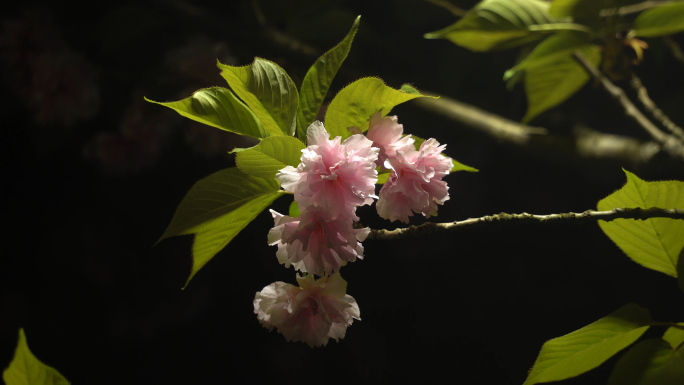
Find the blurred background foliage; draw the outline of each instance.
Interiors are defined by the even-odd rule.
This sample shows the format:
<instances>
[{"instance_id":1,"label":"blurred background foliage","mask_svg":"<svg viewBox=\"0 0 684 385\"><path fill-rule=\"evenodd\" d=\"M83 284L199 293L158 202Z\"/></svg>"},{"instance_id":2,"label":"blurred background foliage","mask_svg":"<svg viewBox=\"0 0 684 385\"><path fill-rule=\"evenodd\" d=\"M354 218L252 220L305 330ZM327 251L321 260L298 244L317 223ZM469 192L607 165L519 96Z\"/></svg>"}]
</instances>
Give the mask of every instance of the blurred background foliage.
<instances>
[{"instance_id":1,"label":"blurred background foliage","mask_svg":"<svg viewBox=\"0 0 684 385\"><path fill-rule=\"evenodd\" d=\"M684 320L684 309L675 279L640 267L624 256L596 225L498 227L389 243L366 241L366 258L344 268L349 293L358 300L363 320L352 324L344 340L319 349L283 341L282 335L262 329L251 310L254 293L275 280L294 283L294 271L282 269L265 237L273 221L265 211L182 290L190 268L191 237L172 238L152 247L166 227L179 201L196 180L235 163L229 149L253 145L252 140L195 123L143 100L143 96L162 101L178 100L205 86L226 86L214 64L247 65L257 56L278 62L298 85L314 59L341 40L358 14L362 23L348 58L330 89L329 97L359 76L378 76L395 89L407 81L422 91L440 93L518 122L526 114L526 99L520 84L509 91L501 76L517 62L517 50L476 54L442 40L425 40L422 35L454 23L456 17L435 2L420 0L331 0L188 2L180 0L152 0L91 3L85 11L77 2L61 1L14 3L0 16L1 116L2 217L6 223L0 267L0 363L10 362L19 326L24 328L34 355L61 371L73 384L228 383L301 382L304 378L334 381L415 379L442 382L522 384L543 342L587 324L632 301L649 308L657 320ZM447 154L481 171L449 176L451 200L440 210L439 220L447 221L501 212L555 213L596 208L596 202L624 184L623 166L646 180L684 179L683 166L661 155L639 167L627 161L572 158L497 141L409 102L394 109L406 132L448 143ZM530 123L562 137L578 126L649 140L592 81L565 103L538 116ZM684 72L665 41L652 38L637 71L655 101L675 122L684 123ZM610 363L566 384L604 383ZM393 227L366 206L358 214L372 228ZM452 0L451 4L467 10L477 2ZM284 213L290 202L281 198L274 207ZM684 43L681 33L672 39Z\"/></svg>"}]
</instances>

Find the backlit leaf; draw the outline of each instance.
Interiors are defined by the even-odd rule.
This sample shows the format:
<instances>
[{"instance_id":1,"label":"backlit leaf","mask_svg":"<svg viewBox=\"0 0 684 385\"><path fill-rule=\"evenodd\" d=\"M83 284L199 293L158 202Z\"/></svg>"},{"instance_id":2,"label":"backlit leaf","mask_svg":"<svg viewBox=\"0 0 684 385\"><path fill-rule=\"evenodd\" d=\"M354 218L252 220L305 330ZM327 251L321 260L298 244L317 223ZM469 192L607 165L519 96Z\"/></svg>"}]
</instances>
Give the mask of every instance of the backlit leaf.
<instances>
[{"instance_id":1,"label":"backlit leaf","mask_svg":"<svg viewBox=\"0 0 684 385\"><path fill-rule=\"evenodd\" d=\"M229 90L221 87L214 87L195 91L191 97L175 102L157 102L145 98L145 100L171 108L181 115L196 121L227 131L256 138L262 138L268 135L256 115Z\"/></svg>"},{"instance_id":2,"label":"backlit leaf","mask_svg":"<svg viewBox=\"0 0 684 385\"><path fill-rule=\"evenodd\" d=\"M587 28L581 25L570 23L560 23L551 18L548 13L549 3L541 0L484 0L479 3L456 23L441 30L426 34L425 38L431 39L438 38L445 38L458 45L473 51L485 51L506 49L539 39L550 33L572 30L586 30Z\"/></svg>"},{"instance_id":3,"label":"backlit leaf","mask_svg":"<svg viewBox=\"0 0 684 385\"><path fill-rule=\"evenodd\" d=\"M659 339L649 339L640 342L627 351L617 362L607 385L679 385L684 384L684 349L673 350L666 341Z\"/></svg>"},{"instance_id":4,"label":"backlit leaf","mask_svg":"<svg viewBox=\"0 0 684 385\"><path fill-rule=\"evenodd\" d=\"M548 38L535 47L533 51L518 64L509 70L504 75L504 80L507 80L514 76L517 72L536 68L571 55L578 49L586 47L591 39L591 35L583 32L568 32L555 35Z\"/></svg>"},{"instance_id":5,"label":"backlit leaf","mask_svg":"<svg viewBox=\"0 0 684 385\"><path fill-rule=\"evenodd\" d=\"M540 383L563 380L577 376L597 367L620 351L633 343L649 328L650 316L647 310L634 304L629 304L587 326L561 337L550 340L543 345L538 357L524 384L529 385Z\"/></svg>"},{"instance_id":6,"label":"backlit leaf","mask_svg":"<svg viewBox=\"0 0 684 385\"><path fill-rule=\"evenodd\" d=\"M24 331L20 328L18 342L13 359L8 367L3 371L3 379L6 385L69 385L70 383L56 370L38 360L29 349Z\"/></svg>"},{"instance_id":7,"label":"backlit leaf","mask_svg":"<svg viewBox=\"0 0 684 385\"><path fill-rule=\"evenodd\" d=\"M673 349L679 348L684 342L684 330L680 328L671 327L666 330L662 338L662 339L666 341L670 346ZM684 327L684 323L678 323L679 326Z\"/></svg>"},{"instance_id":8,"label":"backlit leaf","mask_svg":"<svg viewBox=\"0 0 684 385\"><path fill-rule=\"evenodd\" d=\"M220 62L216 63L221 71L221 76L226 80L233 91L249 106L259 119L267 132L271 135L294 135L296 127L296 117L299 98L297 90L293 82L284 70L275 63L256 57L252 64L240 67L225 65Z\"/></svg>"},{"instance_id":9,"label":"backlit leaf","mask_svg":"<svg viewBox=\"0 0 684 385\"><path fill-rule=\"evenodd\" d=\"M339 92L331 102L326 113L324 126L332 138L340 136L344 139L351 135L347 128L354 126L359 127L363 133L368 129L368 122L372 114L381 111L383 116L387 115L394 106L416 98L426 96L418 93L394 89L388 86L379 78L361 78L347 86Z\"/></svg>"},{"instance_id":10,"label":"backlit leaf","mask_svg":"<svg viewBox=\"0 0 684 385\"><path fill-rule=\"evenodd\" d=\"M660 5L649 9L643 12L635 19L633 27L637 36L644 37L655 37L672 34L684 31L684 3L680 2L673 2Z\"/></svg>"},{"instance_id":11,"label":"backlit leaf","mask_svg":"<svg viewBox=\"0 0 684 385\"><path fill-rule=\"evenodd\" d=\"M678 273L676 269L679 256L684 246L684 221L666 218L651 218L646 220L618 219L609 222L603 221L598 221L601 228L608 237L631 259L645 267L676 277ZM642 180L632 173L625 171L627 178L627 184L619 190L598 202L598 210L610 210L616 208L644 208L655 207L684 209L684 182L678 181L670 181L648 182Z\"/></svg>"},{"instance_id":12,"label":"backlit leaf","mask_svg":"<svg viewBox=\"0 0 684 385\"><path fill-rule=\"evenodd\" d=\"M229 168L213 174L197 182L181 202L164 234L159 240L172 236L196 233L193 249L193 266L188 282L202 266L224 247L261 212L265 209L277 198L285 193L274 178L261 178L245 174L236 168Z\"/></svg>"},{"instance_id":13,"label":"backlit leaf","mask_svg":"<svg viewBox=\"0 0 684 385\"><path fill-rule=\"evenodd\" d=\"M274 178L277 172L288 165L296 167L300 162L301 154L305 146L301 141L296 138L287 136L274 136L263 139L260 143L253 147L242 150L236 154L236 163L238 168L245 173L251 175L264 178Z\"/></svg>"},{"instance_id":14,"label":"backlit leaf","mask_svg":"<svg viewBox=\"0 0 684 385\"><path fill-rule=\"evenodd\" d=\"M566 55L529 69L525 73L525 87L528 103L528 109L521 122L526 123L545 111L563 102L582 88L590 78L585 69L571 56ZM599 65L601 58L601 47L592 45L580 50L581 54L594 65Z\"/></svg>"},{"instance_id":15,"label":"backlit leaf","mask_svg":"<svg viewBox=\"0 0 684 385\"><path fill-rule=\"evenodd\" d=\"M350 49L355 35L358 29L360 20L360 15L352 25L351 29L343 41L319 58L305 75L299 95L299 108L297 112L297 137L306 142L306 134L308 126L315 120L330 86L335 76L341 65L345 60Z\"/></svg>"}]
</instances>

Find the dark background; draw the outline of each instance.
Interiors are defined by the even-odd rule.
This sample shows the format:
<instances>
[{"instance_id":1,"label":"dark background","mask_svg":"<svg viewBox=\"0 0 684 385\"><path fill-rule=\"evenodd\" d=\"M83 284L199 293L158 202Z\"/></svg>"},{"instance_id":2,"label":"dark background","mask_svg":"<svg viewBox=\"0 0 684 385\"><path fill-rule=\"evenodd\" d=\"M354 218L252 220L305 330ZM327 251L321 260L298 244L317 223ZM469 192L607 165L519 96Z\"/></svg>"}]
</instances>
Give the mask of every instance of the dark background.
<instances>
[{"instance_id":1,"label":"dark background","mask_svg":"<svg viewBox=\"0 0 684 385\"><path fill-rule=\"evenodd\" d=\"M166 227L178 203L195 181L234 163L231 148L251 146L251 140L192 122L163 107L144 102L143 96L160 101L179 100L204 87L225 85L214 62L247 66L256 55L279 63L298 85L315 58L344 38L356 15L362 15L361 25L350 54L328 97L359 76L379 76L396 89L407 81L422 90L444 94L517 121L524 115L526 104L520 85L509 93L500 77L514 64L517 52L472 53L443 40L424 40L422 34L450 25L456 18L431 2L416 0L259 1L267 26L260 24L251 1L195 2L153 0L92 3L85 8L63 1L18 3L3 12L0 38L2 145L0 157L3 231L0 265L0 367L10 363L19 326L24 328L32 351L75 384L149 384L278 383L418 380L422 383L522 384L543 342L584 326L632 301L650 309L655 320L684 321L683 299L674 279L631 262L595 225L509 226L463 231L396 242L366 241L365 258L342 269L349 293L358 300L363 320L352 323L344 340L315 350L301 343L287 343L282 336L261 327L251 309L255 292L277 280L295 283L295 273L279 265L265 237L273 221L265 211L194 277L186 290L179 290L189 273L192 237L176 237L152 247ZM449 221L503 212L555 213L593 209L597 201L624 185L623 166L646 180L684 179L683 166L661 156L651 165L638 168L615 161L579 161L513 148L407 103L393 110L406 132L448 143L447 154L481 171L448 176L451 197L435 220ZM613 133L648 139L601 90L588 86L562 106L533 121L562 137L577 123ZM661 41L654 40L638 70L654 99L677 122L684 124L682 64L675 61ZM613 360L604 366L567 383L605 383ZM358 211L363 223L374 228L394 227L367 207ZM273 30L283 33L306 46L275 43ZM284 197L273 205L284 213L289 203ZM466 9L476 1L453 1Z\"/></svg>"}]
</instances>

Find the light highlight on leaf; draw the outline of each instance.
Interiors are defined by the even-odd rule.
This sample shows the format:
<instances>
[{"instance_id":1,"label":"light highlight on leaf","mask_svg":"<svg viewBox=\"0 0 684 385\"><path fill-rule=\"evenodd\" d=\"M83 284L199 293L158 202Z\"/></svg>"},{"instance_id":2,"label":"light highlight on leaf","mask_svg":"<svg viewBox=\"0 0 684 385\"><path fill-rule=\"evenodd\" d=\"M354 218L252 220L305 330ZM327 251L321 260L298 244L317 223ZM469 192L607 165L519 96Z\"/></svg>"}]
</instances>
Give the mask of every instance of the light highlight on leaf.
<instances>
[{"instance_id":1,"label":"light highlight on leaf","mask_svg":"<svg viewBox=\"0 0 684 385\"><path fill-rule=\"evenodd\" d=\"M258 144L252 148L244 149L237 153L236 158L237 167L246 174L264 178L274 178L277 172L288 165L296 167L300 163L301 151L306 147L301 141L296 138L287 136L273 136L264 139Z\"/></svg>"},{"instance_id":2,"label":"light highlight on leaf","mask_svg":"<svg viewBox=\"0 0 684 385\"><path fill-rule=\"evenodd\" d=\"M325 127L331 138L340 136L344 139L351 135L347 128L354 126L359 127L363 133L368 129L368 122L372 114L381 111L383 116L387 115L394 106L413 99L427 96L412 92L407 92L389 87L381 79L368 77L360 79L347 86L338 93L329 105L325 118Z\"/></svg>"},{"instance_id":3,"label":"light highlight on leaf","mask_svg":"<svg viewBox=\"0 0 684 385\"><path fill-rule=\"evenodd\" d=\"M297 111L297 137L306 142L306 132L308 127L316 118L330 86L337 72L347 56L360 23L360 15L354 22L348 34L340 43L320 57L307 72L304 78L299 96L299 108Z\"/></svg>"},{"instance_id":4,"label":"light highlight on leaf","mask_svg":"<svg viewBox=\"0 0 684 385\"><path fill-rule=\"evenodd\" d=\"M69 385L70 383L56 370L38 360L29 349L24 330L20 328L18 342L13 359L8 367L3 371L3 379L6 385Z\"/></svg>"},{"instance_id":5,"label":"light highlight on leaf","mask_svg":"<svg viewBox=\"0 0 684 385\"><path fill-rule=\"evenodd\" d=\"M539 355L524 384L529 385L540 383L563 380L577 376L597 367L620 351L633 343L649 328L650 316L647 310L634 304L629 304L591 324L564 336L553 339L544 344Z\"/></svg>"},{"instance_id":6,"label":"light highlight on leaf","mask_svg":"<svg viewBox=\"0 0 684 385\"><path fill-rule=\"evenodd\" d=\"M217 63L218 68L221 69L221 76L226 80L233 91L249 106L259 119L267 132L271 135L293 135L296 128L296 116L299 99L298 92L293 82L284 70L275 63L259 58L255 58L254 62L248 66L236 67Z\"/></svg>"},{"instance_id":7,"label":"light highlight on leaf","mask_svg":"<svg viewBox=\"0 0 684 385\"><path fill-rule=\"evenodd\" d=\"M618 219L609 222L599 221L599 225L606 235L631 259L645 267L676 277L677 273L676 268L680 253L684 247L684 221L666 218L652 218L647 220ZM625 170L627 178L627 184L619 190L598 202L597 208L602 211L617 208L644 208L655 207L684 209L684 182L674 181L647 182L642 180L635 175Z\"/></svg>"},{"instance_id":8,"label":"light highlight on leaf","mask_svg":"<svg viewBox=\"0 0 684 385\"><path fill-rule=\"evenodd\" d=\"M254 113L229 90L221 87L213 87L196 91L189 98L174 102L158 102L145 98L146 101L158 104L172 109L181 115L201 123L206 124L227 131L256 138L262 138L268 135Z\"/></svg>"}]
</instances>

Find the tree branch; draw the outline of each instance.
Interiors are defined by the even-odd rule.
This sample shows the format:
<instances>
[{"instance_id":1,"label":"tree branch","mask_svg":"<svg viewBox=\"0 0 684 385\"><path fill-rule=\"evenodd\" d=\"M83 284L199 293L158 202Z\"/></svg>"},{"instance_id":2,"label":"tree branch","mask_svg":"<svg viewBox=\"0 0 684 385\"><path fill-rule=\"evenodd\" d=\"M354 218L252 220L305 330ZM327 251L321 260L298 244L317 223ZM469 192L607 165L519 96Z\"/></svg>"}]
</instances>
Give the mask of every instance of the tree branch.
<instances>
[{"instance_id":1,"label":"tree branch","mask_svg":"<svg viewBox=\"0 0 684 385\"><path fill-rule=\"evenodd\" d=\"M651 8L662 5L666 3L673 2L668 0L650 0L639 3L628 5L616 8L612 8L604 9L599 12L599 17L609 17L617 15L620 16L624 16L629 14L638 13Z\"/></svg>"},{"instance_id":2,"label":"tree branch","mask_svg":"<svg viewBox=\"0 0 684 385\"><path fill-rule=\"evenodd\" d=\"M582 65L588 73L601 82L604 89L615 99L621 104L625 111L625 114L637 122L654 140L661 145L664 150L674 157L684 160L684 144L674 136L664 133L647 118L632 102L627 96L623 89L615 85L595 67L580 54L573 55L581 66Z\"/></svg>"},{"instance_id":3,"label":"tree branch","mask_svg":"<svg viewBox=\"0 0 684 385\"><path fill-rule=\"evenodd\" d=\"M652 142L643 143L635 139L616 135L605 134L586 128L578 128L574 130L572 137L561 137L548 135L546 129L522 124L485 111L473 106L441 95L439 99L425 98L418 98L413 101L414 105L462 124L467 128L484 133L500 142L512 144L548 157L558 158L560 154L565 159L597 159L612 160L620 162L628 162L634 165L647 164L660 150L660 146Z\"/></svg>"},{"instance_id":4,"label":"tree branch","mask_svg":"<svg viewBox=\"0 0 684 385\"><path fill-rule=\"evenodd\" d=\"M684 130L669 119L669 117L661 110L657 106L649 96L647 90L637 75L633 73L631 83L632 88L637 92L637 97L645 109L671 133L681 140L684 140Z\"/></svg>"},{"instance_id":5,"label":"tree branch","mask_svg":"<svg viewBox=\"0 0 684 385\"><path fill-rule=\"evenodd\" d=\"M426 1L434 4L443 8L447 10L455 16L459 17L463 17L468 12L454 5L448 1L446 0L424 0Z\"/></svg>"},{"instance_id":6,"label":"tree branch","mask_svg":"<svg viewBox=\"0 0 684 385\"><path fill-rule=\"evenodd\" d=\"M394 240L407 238L439 232L448 232L457 231L464 228L476 228L508 224L524 224L579 223L594 222L598 220L611 221L617 219L637 219L642 220L652 218L684 219L684 209L665 209L652 207L644 209L640 208L618 208L607 211L598 211L590 210L580 213L567 213L543 215L536 215L527 213L515 214L503 213L458 221L445 223L437 223L427 222L420 225L415 225L404 228L399 228L394 230L372 229L367 239L374 240Z\"/></svg>"}]
</instances>

